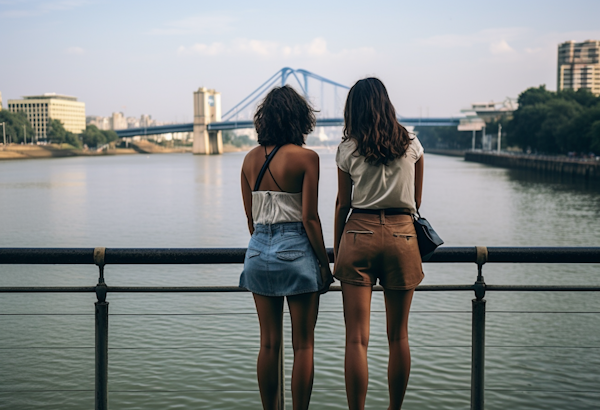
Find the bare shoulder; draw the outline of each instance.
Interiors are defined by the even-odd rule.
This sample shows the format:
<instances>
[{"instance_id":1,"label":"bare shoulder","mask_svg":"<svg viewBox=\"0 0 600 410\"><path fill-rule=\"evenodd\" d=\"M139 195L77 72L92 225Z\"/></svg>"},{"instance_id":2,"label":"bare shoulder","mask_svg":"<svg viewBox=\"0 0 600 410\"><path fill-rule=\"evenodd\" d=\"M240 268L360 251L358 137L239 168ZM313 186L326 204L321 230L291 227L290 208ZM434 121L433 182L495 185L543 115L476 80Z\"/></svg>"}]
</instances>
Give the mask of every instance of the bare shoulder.
<instances>
[{"instance_id":1,"label":"bare shoulder","mask_svg":"<svg viewBox=\"0 0 600 410\"><path fill-rule=\"evenodd\" d=\"M262 146L258 146L248 151L249 152L245 155L243 163L242 168L246 168L248 166L252 166L260 154Z\"/></svg>"},{"instance_id":2,"label":"bare shoulder","mask_svg":"<svg viewBox=\"0 0 600 410\"><path fill-rule=\"evenodd\" d=\"M301 161L308 161L312 163L319 161L319 157L317 153L310 149L301 146L293 145L290 150L290 154L291 153Z\"/></svg>"}]
</instances>

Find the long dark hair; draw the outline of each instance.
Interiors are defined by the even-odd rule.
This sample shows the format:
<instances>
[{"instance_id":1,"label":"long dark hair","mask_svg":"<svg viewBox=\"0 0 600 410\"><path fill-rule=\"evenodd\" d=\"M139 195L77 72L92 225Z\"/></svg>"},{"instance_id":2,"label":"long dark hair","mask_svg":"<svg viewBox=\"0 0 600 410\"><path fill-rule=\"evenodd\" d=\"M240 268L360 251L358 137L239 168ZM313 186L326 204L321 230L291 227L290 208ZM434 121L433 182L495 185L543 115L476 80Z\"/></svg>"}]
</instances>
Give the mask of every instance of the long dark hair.
<instances>
[{"instance_id":1,"label":"long dark hair","mask_svg":"<svg viewBox=\"0 0 600 410\"><path fill-rule=\"evenodd\" d=\"M312 132L316 123L316 119L314 114L314 110L305 99L296 92L292 87L286 85L282 87L277 87L271 90L259 106L254 117L254 123L258 136L258 143L263 146L274 145L281 145L289 143L301 146L305 143L305 136Z\"/></svg>"},{"instance_id":2,"label":"long dark hair","mask_svg":"<svg viewBox=\"0 0 600 410\"><path fill-rule=\"evenodd\" d=\"M365 162L374 165L386 164L404 155L410 143L411 138L406 128L399 123L396 116L396 112L391 102L386 89L382 82L376 78L367 78L358 81L349 91L344 110L344 120L343 141L350 139L356 140L358 153L365 157Z\"/></svg>"}]
</instances>

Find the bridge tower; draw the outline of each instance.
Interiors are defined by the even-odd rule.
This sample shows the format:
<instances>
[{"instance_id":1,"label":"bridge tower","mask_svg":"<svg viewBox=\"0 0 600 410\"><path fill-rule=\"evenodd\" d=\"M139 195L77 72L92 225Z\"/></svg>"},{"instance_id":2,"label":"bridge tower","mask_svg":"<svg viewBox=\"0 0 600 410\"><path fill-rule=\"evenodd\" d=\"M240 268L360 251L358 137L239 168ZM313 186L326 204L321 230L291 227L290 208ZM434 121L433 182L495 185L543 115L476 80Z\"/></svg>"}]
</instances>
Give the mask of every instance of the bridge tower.
<instances>
[{"instance_id":1,"label":"bridge tower","mask_svg":"<svg viewBox=\"0 0 600 410\"><path fill-rule=\"evenodd\" d=\"M222 131L209 131L207 127L209 123L221 121L221 93L201 87L194 94L194 116L193 131L194 135L193 144L193 154L202 154L206 155L223 153Z\"/></svg>"}]
</instances>

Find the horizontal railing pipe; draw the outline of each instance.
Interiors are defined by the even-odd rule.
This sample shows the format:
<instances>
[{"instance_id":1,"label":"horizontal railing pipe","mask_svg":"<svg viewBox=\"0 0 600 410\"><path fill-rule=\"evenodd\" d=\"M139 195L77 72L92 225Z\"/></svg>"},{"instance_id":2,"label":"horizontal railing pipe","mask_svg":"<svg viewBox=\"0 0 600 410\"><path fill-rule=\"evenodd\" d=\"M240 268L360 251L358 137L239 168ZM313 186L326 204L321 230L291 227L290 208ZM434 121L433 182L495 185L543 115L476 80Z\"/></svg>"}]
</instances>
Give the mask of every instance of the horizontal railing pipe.
<instances>
[{"instance_id":1,"label":"horizontal railing pipe","mask_svg":"<svg viewBox=\"0 0 600 410\"><path fill-rule=\"evenodd\" d=\"M164 287L152 286L136 287L105 286L106 292L121 293L223 293L249 292L246 289L235 286L212 286ZM533 292L537 291L550 292L591 292L600 291L600 286L547 285L485 285L485 291ZM97 287L0 287L0 293L91 293L96 292ZM414 290L419 291L475 291L474 285L420 285ZM341 286L334 285L329 288L330 291L341 291ZM374 286L372 291L383 291L382 286Z\"/></svg>"},{"instance_id":2,"label":"horizontal railing pipe","mask_svg":"<svg viewBox=\"0 0 600 410\"><path fill-rule=\"evenodd\" d=\"M246 249L242 248L107 248L105 252L105 264L234 264L243 263ZM600 263L600 247L488 247L488 263ZM94 248L0 248L0 264L94 264L93 254ZM429 263L476 263L476 247L439 247L427 262ZM328 248L329 261L333 262L333 250Z\"/></svg>"}]
</instances>

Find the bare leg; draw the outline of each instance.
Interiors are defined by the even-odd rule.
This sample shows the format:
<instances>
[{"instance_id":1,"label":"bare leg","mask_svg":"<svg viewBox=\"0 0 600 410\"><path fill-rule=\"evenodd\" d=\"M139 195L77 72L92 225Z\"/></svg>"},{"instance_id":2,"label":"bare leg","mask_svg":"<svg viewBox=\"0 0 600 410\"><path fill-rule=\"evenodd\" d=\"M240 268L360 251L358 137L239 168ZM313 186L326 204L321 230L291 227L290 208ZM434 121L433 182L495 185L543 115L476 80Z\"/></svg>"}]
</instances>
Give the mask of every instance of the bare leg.
<instances>
[{"instance_id":1,"label":"bare leg","mask_svg":"<svg viewBox=\"0 0 600 410\"><path fill-rule=\"evenodd\" d=\"M314 330L317 318L319 302L319 293L310 293L291 296L287 298L289 307L292 325L292 341L294 353L294 359L291 384L293 407L294 410L303 410L308 409L313 386L314 372Z\"/></svg>"},{"instance_id":2,"label":"bare leg","mask_svg":"<svg viewBox=\"0 0 600 410\"><path fill-rule=\"evenodd\" d=\"M260 324L260 349L257 364L257 372L260 394L264 410L277 410L278 399L277 395L278 391L279 377L279 352L282 341L282 333L283 297L270 297L253 294Z\"/></svg>"},{"instance_id":3,"label":"bare leg","mask_svg":"<svg viewBox=\"0 0 600 410\"><path fill-rule=\"evenodd\" d=\"M368 373L367 352L370 329L370 311L372 288L367 286L356 286L342 282L344 314L346 329L345 370L346 393L350 410L364 410L368 384Z\"/></svg>"},{"instance_id":4,"label":"bare leg","mask_svg":"<svg viewBox=\"0 0 600 410\"><path fill-rule=\"evenodd\" d=\"M385 296L388 338L389 346L388 382L389 386L390 404L389 410L397 410L401 409L409 377L411 361L408 339L408 322L409 312L414 290L385 290Z\"/></svg>"}]
</instances>

